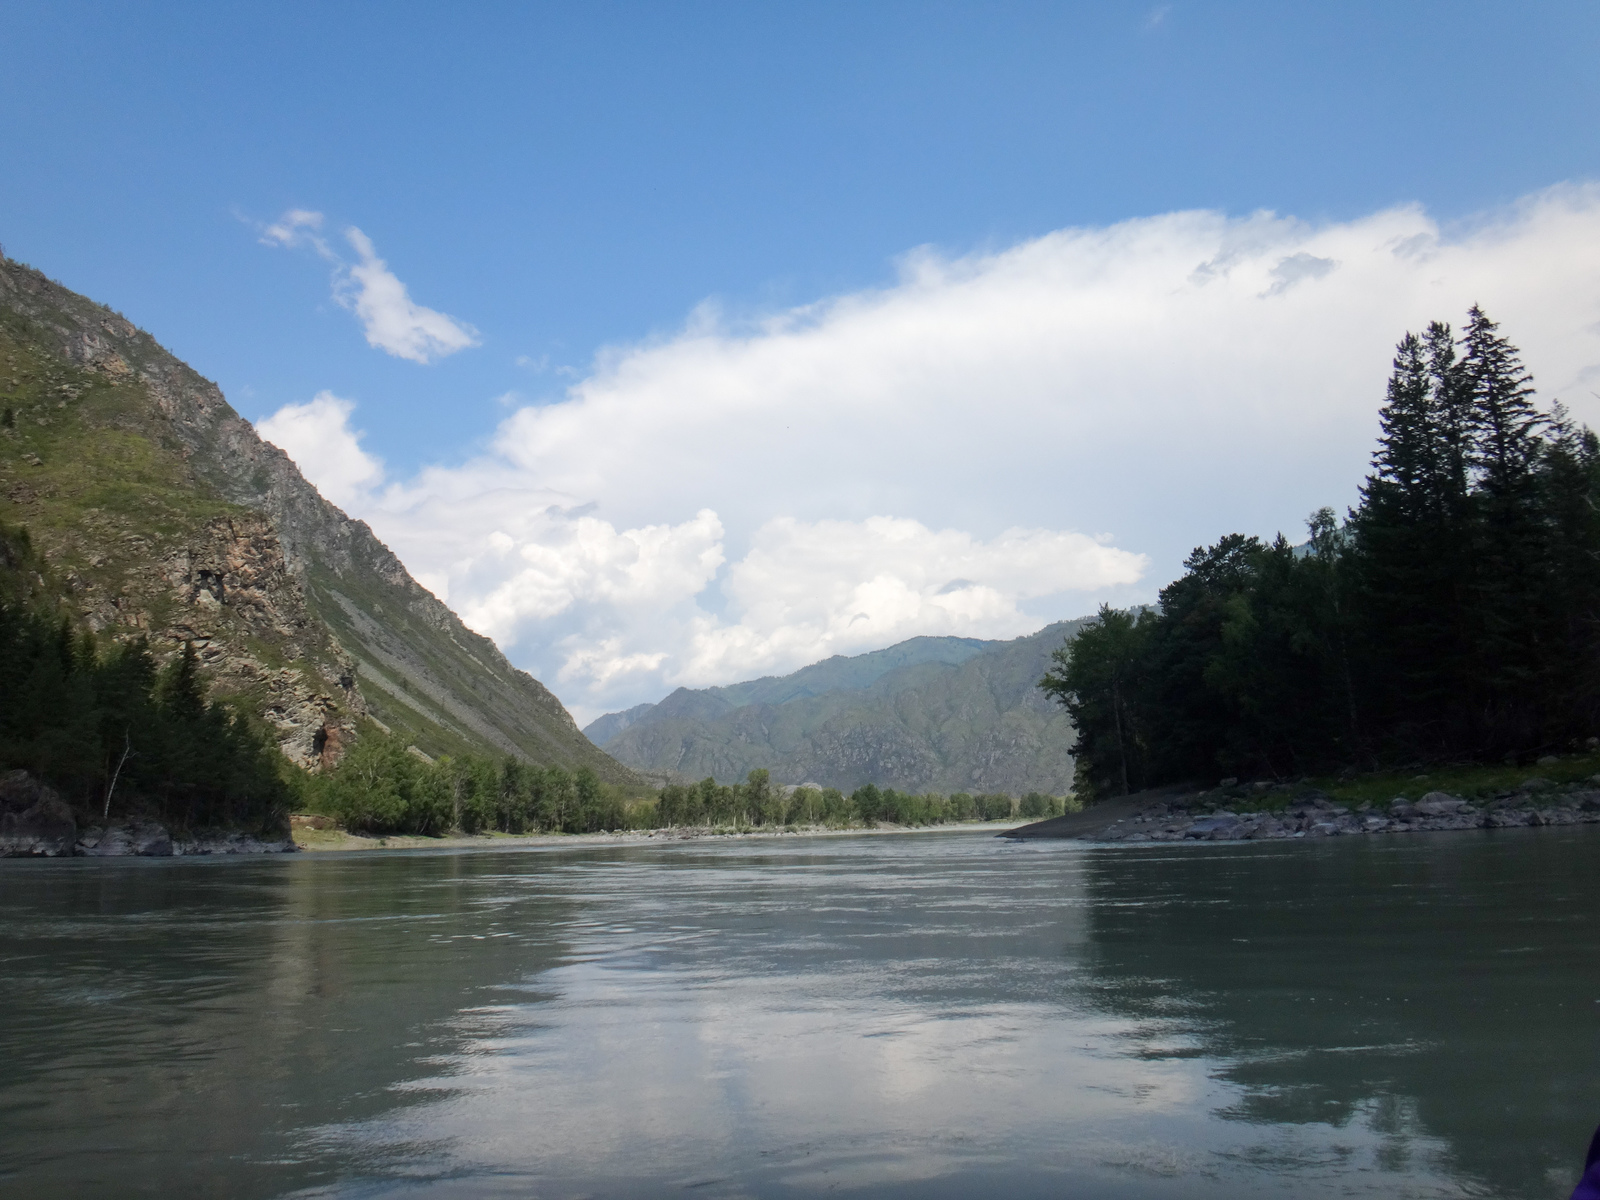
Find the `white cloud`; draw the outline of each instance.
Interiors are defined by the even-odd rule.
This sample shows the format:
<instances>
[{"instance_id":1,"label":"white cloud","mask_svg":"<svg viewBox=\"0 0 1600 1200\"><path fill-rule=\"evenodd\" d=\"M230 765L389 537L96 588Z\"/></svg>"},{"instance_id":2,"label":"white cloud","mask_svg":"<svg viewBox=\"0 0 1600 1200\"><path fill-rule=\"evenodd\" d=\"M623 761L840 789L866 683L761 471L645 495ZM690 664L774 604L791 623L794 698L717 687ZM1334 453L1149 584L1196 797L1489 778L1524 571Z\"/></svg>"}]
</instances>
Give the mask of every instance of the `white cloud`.
<instances>
[{"instance_id":1,"label":"white cloud","mask_svg":"<svg viewBox=\"0 0 1600 1200\"><path fill-rule=\"evenodd\" d=\"M358 227L347 228L345 237L361 261L344 268L336 294L340 302L354 311L362 323L368 344L392 355L422 364L480 343L475 329L447 315L413 303L405 286L376 254L372 242Z\"/></svg>"},{"instance_id":2,"label":"white cloud","mask_svg":"<svg viewBox=\"0 0 1600 1200\"><path fill-rule=\"evenodd\" d=\"M995 253L953 257L924 249L907 255L891 285L737 323L702 304L678 335L605 352L561 402L514 411L482 457L392 486L361 511L410 566L561 694L580 716L658 696L673 684L729 681L929 631L1002 636L1090 610L1099 598L1150 599L1191 547L1231 531L1298 534L1310 509L1352 502L1370 453L1393 345L1403 333L1481 302L1523 348L1543 393L1595 424L1600 358L1600 187L1565 187L1457 229L1443 229L1417 206L1320 226L1265 213L1234 219L1210 212L1175 213L1102 228L1063 230Z\"/></svg>"},{"instance_id":3,"label":"white cloud","mask_svg":"<svg viewBox=\"0 0 1600 1200\"><path fill-rule=\"evenodd\" d=\"M308 210L292 209L286 211L275 223L261 227L259 239L263 244L291 248L309 245L323 257L331 259L335 257L319 234L325 219L322 213Z\"/></svg>"},{"instance_id":4,"label":"white cloud","mask_svg":"<svg viewBox=\"0 0 1600 1200\"><path fill-rule=\"evenodd\" d=\"M471 325L413 302L405 285L377 254L371 239L356 226L346 228L344 237L358 257L357 263L346 262L321 235L325 215L311 210L290 209L272 224L261 227L259 240L264 244L289 248L309 247L319 256L334 265L333 294L339 304L357 314L369 346L422 365L481 343L477 332Z\"/></svg>"},{"instance_id":5,"label":"white cloud","mask_svg":"<svg viewBox=\"0 0 1600 1200\"><path fill-rule=\"evenodd\" d=\"M912 519L883 517L805 522L781 516L758 528L748 554L731 568L723 590L739 620L697 628L681 664L682 680L709 684L777 670L837 653L857 653L921 634L1005 637L1031 632L1041 622L1018 608L1021 601L1068 591L1091 591L1138 582L1148 564L1145 557L1102 544L1079 533L1010 528L988 542L954 529L935 531Z\"/></svg>"},{"instance_id":6,"label":"white cloud","mask_svg":"<svg viewBox=\"0 0 1600 1200\"><path fill-rule=\"evenodd\" d=\"M350 429L349 419L356 405L323 390L308 403L285 405L271 416L255 423L261 437L284 451L327 499L345 509L359 507L384 477L383 462L367 454L359 445L361 434Z\"/></svg>"}]
</instances>

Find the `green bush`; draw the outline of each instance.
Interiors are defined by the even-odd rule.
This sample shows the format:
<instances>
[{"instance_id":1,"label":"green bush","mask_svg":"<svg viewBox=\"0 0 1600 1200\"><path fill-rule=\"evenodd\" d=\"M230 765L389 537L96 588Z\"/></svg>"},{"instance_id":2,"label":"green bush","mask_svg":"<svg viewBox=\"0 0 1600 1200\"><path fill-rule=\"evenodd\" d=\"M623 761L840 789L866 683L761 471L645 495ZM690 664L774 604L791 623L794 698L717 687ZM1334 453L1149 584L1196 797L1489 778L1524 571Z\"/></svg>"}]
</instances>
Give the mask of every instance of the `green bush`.
<instances>
[{"instance_id":1,"label":"green bush","mask_svg":"<svg viewBox=\"0 0 1600 1200\"><path fill-rule=\"evenodd\" d=\"M1013 800L1008 794L985 794L975 797L975 803L979 816L983 821L1010 820L1013 815Z\"/></svg>"}]
</instances>

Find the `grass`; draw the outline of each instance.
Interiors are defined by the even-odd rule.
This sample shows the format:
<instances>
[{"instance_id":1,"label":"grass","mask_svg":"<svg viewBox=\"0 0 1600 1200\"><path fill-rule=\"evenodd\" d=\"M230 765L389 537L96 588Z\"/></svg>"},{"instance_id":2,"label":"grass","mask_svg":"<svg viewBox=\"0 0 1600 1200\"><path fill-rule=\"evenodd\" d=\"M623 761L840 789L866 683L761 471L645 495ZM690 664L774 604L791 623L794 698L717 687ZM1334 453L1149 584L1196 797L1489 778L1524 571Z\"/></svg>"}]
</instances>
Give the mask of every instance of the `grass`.
<instances>
[{"instance_id":1,"label":"grass","mask_svg":"<svg viewBox=\"0 0 1600 1200\"><path fill-rule=\"evenodd\" d=\"M1463 799L1482 800L1516 792L1522 783L1535 777L1559 786L1587 783L1600 772L1600 750L1557 757L1557 761L1540 765L1447 764L1419 771L1415 769L1383 771L1348 777L1309 778L1298 784L1257 791L1250 783L1220 790L1224 805L1233 811L1281 811L1299 795L1314 790L1330 795L1335 802L1354 809L1365 803L1381 807L1398 798L1414 801L1435 790Z\"/></svg>"},{"instance_id":2,"label":"grass","mask_svg":"<svg viewBox=\"0 0 1600 1200\"><path fill-rule=\"evenodd\" d=\"M1559 785L1584 782L1600 772L1600 752L1559 757L1557 762L1539 766L1476 765L1472 764L1447 765L1420 772L1390 772L1361 776L1351 780L1312 781L1340 802L1353 806L1364 802L1385 803L1398 797L1414 800L1429 792L1440 791L1465 799L1488 798L1497 794L1513 792L1529 778L1545 779Z\"/></svg>"}]
</instances>

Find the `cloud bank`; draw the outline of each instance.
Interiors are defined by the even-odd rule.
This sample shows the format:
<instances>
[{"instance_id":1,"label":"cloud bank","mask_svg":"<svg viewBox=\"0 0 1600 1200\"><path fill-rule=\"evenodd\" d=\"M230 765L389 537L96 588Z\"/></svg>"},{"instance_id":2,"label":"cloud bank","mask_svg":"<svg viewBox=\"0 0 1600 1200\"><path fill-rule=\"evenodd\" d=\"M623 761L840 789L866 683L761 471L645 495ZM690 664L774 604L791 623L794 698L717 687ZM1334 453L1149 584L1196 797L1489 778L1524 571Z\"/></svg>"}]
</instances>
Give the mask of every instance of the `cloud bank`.
<instances>
[{"instance_id":1,"label":"cloud bank","mask_svg":"<svg viewBox=\"0 0 1600 1200\"><path fill-rule=\"evenodd\" d=\"M355 263L346 262L320 233L325 219L320 212L296 209L285 212L277 221L261 229L260 240L265 244L289 248L308 247L334 266L333 295L337 302L357 315L369 346L423 365L480 343L477 331L459 320L413 302L406 287L378 255L370 238L355 226L345 229L345 240L358 256Z\"/></svg>"},{"instance_id":2,"label":"cloud bank","mask_svg":"<svg viewBox=\"0 0 1600 1200\"><path fill-rule=\"evenodd\" d=\"M1184 553L1229 531L1298 534L1313 507L1350 503L1367 464L1394 342L1432 318L1455 320L1479 301L1523 349L1542 393L1596 424L1600 383L1600 188L1564 186L1450 230L1413 206L1320 225L1271 214L1174 213L1101 228L1063 230L993 253L952 256L926 248L906 255L891 285L740 321L702 305L677 334L606 351L560 401L511 413L481 457L379 485L356 454L350 408L332 405L266 424L321 421L315 444L346 449L302 462L312 480L341 491L429 587L551 685L580 717L659 696L671 687L732 681L929 632L1006 638L1091 609L1100 598L1145 599L1177 572Z\"/></svg>"},{"instance_id":3,"label":"cloud bank","mask_svg":"<svg viewBox=\"0 0 1600 1200\"><path fill-rule=\"evenodd\" d=\"M371 490L384 479L383 462L367 454L360 446L361 434L349 428L349 420L355 405L324 390L307 403L286 405L256 425L259 436L286 452L328 501L347 509L369 502Z\"/></svg>"}]
</instances>

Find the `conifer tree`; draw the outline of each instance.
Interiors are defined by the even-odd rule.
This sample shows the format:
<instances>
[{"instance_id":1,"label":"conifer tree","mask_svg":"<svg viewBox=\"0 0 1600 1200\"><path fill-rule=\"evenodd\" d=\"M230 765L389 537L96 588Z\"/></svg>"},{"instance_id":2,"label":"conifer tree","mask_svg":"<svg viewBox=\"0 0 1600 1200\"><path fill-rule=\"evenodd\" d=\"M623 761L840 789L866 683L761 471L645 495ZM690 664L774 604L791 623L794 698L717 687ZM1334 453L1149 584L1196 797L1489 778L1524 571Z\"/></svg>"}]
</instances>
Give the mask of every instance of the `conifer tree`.
<instances>
[{"instance_id":1,"label":"conifer tree","mask_svg":"<svg viewBox=\"0 0 1600 1200\"><path fill-rule=\"evenodd\" d=\"M1515 347L1497 332L1498 326L1475 304L1461 338L1461 377L1469 405L1470 453L1474 506L1471 585L1466 615L1476 655L1467 695L1473 698L1474 737L1488 746L1513 747L1535 737L1542 630L1537 614L1548 571L1548 552L1536 473L1545 447L1539 432L1546 419L1534 408L1531 380Z\"/></svg>"}]
</instances>

